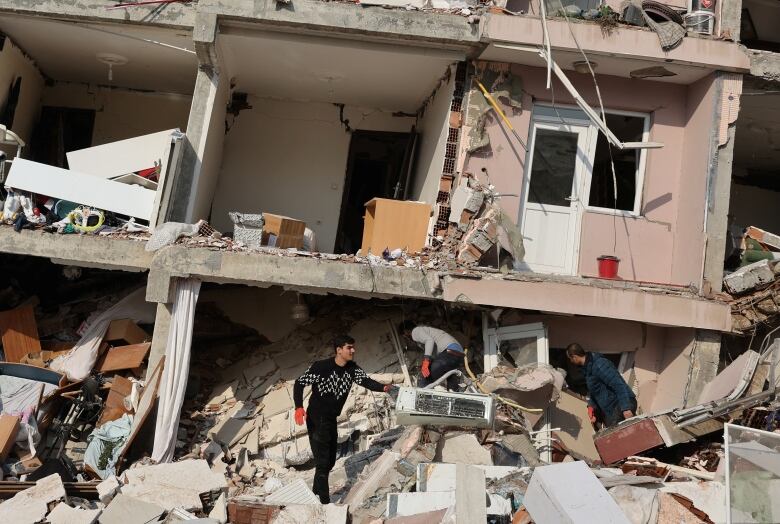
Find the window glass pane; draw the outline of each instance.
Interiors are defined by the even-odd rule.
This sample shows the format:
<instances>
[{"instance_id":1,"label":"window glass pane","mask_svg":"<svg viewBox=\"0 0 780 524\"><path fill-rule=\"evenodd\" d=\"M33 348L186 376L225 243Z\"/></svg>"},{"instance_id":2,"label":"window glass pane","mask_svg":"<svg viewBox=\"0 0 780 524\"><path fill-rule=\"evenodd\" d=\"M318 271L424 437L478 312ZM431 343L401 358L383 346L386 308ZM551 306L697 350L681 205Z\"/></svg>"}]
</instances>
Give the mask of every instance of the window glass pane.
<instances>
[{"instance_id":1,"label":"window glass pane","mask_svg":"<svg viewBox=\"0 0 780 524\"><path fill-rule=\"evenodd\" d=\"M528 199L528 202L569 207L570 203L566 198L571 196L575 169L578 135L575 133L542 129L537 129L535 139Z\"/></svg>"},{"instance_id":2,"label":"window glass pane","mask_svg":"<svg viewBox=\"0 0 780 524\"><path fill-rule=\"evenodd\" d=\"M528 337L526 338L520 338L504 340L501 341L499 352L509 361L515 365L515 367L519 367L537 362L537 337Z\"/></svg>"},{"instance_id":3,"label":"window glass pane","mask_svg":"<svg viewBox=\"0 0 780 524\"><path fill-rule=\"evenodd\" d=\"M633 211L636 192L636 179L639 160L640 150L620 150L616 148L612 148L612 156L615 166L615 173L617 181L617 201L615 201L613 179L610 163L610 146L604 135L599 132L593 167L589 199L590 206L629 211ZM639 117L607 114L606 119L607 126L621 142L637 142L642 141L645 118Z\"/></svg>"},{"instance_id":4,"label":"window glass pane","mask_svg":"<svg viewBox=\"0 0 780 524\"><path fill-rule=\"evenodd\" d=\"M777 502L780 498L780 455L777 450L780 446L780 435L755 431L750 428L739 426L729 426L727 447L729 475L729 481L726 487L730 493L730 507L726 509L731 513L732 523L757 522L780 522L780 507Z\"/></svg>"}]
</instances>

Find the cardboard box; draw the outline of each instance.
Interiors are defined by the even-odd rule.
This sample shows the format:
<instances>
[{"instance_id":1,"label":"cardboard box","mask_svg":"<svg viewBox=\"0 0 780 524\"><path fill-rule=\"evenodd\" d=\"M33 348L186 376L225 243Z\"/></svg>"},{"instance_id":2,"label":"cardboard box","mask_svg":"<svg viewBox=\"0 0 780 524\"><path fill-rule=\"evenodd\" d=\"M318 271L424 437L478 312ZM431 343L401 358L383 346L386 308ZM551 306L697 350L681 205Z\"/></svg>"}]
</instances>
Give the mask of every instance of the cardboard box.
<instances>
[{"instance_id":1,"label":"cardboard box","mask_svg":"<svg viewBox=\"0 0 780 524\"><path fill-rule=\"evenodd\" d=\"M431 207L428 203L375 198L365 204L366 210L361 251L361 255L366 256L369 252L380 257L385 249L392 251L398 248L404 249L410 254L420 252L425 245L431 213Z\"/></svg>"},{"instance_id":2,"label":"cardboard box","mask_svg":"<svg viewBox=\"0 0 780 524\"><path fill-rule=\"evenodd\" d=\"M20 421L19 417L6 414L2 414L0 417L0 461L4 461L8 456L12 449L16 441L17 434L19 429Z\"/></svg>"},{"instance_id":3,"label":"cardboard box","mask_svg":"<svg viewBox=\"0 0 780 524\"><path fill-rule=\"evenodd\" d=\"M306 226L305 222L297 220L284 216L264 213L263 240L263 244L269 246L283 249L292 248L302 249Z\"/></svg>"},{"instance_id":4,"label":"cardboard box","mask_svg":"<svg viewBox=\"0 0 780 524\"><path fill-rule=\"evenodd\" d=\"M151 341L152 337L142 329L135 324L131 319L123 319L121 320L115 320L111 322L103 340L110 343L115 346L120 345L128 345L139 344L144 342Z\"/></svg>"}]
</instances>

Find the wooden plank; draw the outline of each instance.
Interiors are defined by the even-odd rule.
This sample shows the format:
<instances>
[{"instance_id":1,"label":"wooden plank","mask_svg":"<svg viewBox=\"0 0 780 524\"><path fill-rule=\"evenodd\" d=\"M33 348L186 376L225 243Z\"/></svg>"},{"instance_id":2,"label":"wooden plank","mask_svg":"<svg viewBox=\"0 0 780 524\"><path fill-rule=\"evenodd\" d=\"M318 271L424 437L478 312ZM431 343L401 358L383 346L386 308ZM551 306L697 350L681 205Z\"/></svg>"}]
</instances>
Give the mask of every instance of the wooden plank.
<instances>
[{"instance_id":1,"label":"wooden plank","mask_svg":"<svg viewBox=\"0 0 780 524\"><path fill-rule=\"evenodd\" d=\"M29 353L40 353L41 345L38 337L38 333L33 306L25 306L0 313L0 333L2 333L2 343L6 361L10 362L19 363L23 357Z\"/></svg>"},{"instance_id":2,"label":"wooden plank","mask_svg":"<svg viewBox=\"0 0 780 524\"><path fill-rule=\"evenodd\" d=\"M131 427L131 431L117 459L117 473L119 473L123 467L127 455L139 433L140 433L149 415L155 406L162 377L162 372L164 368L165 358L163 355L146 382L146 385L141 395L136 413Z\"/></svg>"},{"instance_id":3,"label":"wooden plank","mask_svg":"<svg viewBox=\"0 0 780 524\"><path fill-rule=\"evenodd\" d=\"M2 413L0 416L0 461L4 461L8 456L15 443L20 423L19 417Z\"/></svg>"},{"instance_id":4,"label":"wooden plank","mask_svg":"<svg viewBox=\"0 0 780 524\"><path fill-rule=\"evenodd\" d=\"M131 394L132 388L132 382L124 377L119 375L115 375L112 382L103 410L95 427L101 427L104 423L118 419L128 412L125 408L124 403L124 399Z\"/></svg>"},{"instance_id":5,"label":"wooden plank","mask_svg":"<svg viewBox=\"0 0 780 524\"><path fill-rule=\"evenodd\" d=\"M114 371L134 369L140 367L150 350L151 343L146 343L123 346L119 346L111 348L101 357L96 366L95 369L101 373L106 373Z\"/></svg>"}]
</instances>

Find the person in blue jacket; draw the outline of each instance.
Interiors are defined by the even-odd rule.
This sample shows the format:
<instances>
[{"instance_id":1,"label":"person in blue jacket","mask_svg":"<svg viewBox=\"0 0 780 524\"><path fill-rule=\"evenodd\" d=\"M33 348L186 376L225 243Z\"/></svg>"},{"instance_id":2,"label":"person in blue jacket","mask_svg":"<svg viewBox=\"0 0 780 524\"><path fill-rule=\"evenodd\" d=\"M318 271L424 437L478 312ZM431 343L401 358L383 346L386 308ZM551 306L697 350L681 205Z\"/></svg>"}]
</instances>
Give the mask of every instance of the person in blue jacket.
<instances>
[{"instance_id":1,"label":"person in blue jacket","mask_svg":"<svg viewBox=\"0 0 780 524\"><path fill-rule=\"evenodd\" d=\"M568 346L566 350L567 357L572 364L583 367L583 371L589 395L588 404L588 411L592 424L599 420L607 427L613 426L624 420L635 416L637 405L636 397L631 389L619 373L612 362L599 353L585 351L579 344L573 343Z\"/></svg>"}]
</instances>

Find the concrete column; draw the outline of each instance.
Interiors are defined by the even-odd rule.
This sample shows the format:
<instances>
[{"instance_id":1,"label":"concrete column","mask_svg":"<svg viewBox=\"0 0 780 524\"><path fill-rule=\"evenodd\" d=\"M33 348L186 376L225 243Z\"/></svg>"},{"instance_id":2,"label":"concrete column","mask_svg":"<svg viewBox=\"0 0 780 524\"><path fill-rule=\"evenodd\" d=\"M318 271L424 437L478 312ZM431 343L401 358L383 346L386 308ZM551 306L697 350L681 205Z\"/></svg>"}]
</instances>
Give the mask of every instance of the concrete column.
<instances>
[{"instance_id":1,"label":"concrete column","mask_svg":"<svg viewBox=\"0 0 780 524\"><path fill-rule=\"evenodd\" d=\"M193 222L204 217L210 207L210 200L215 187L221 160L224 131L225 112L229 90L228 82L222 78L217 46L218 23L216 14L198 12L192 34L199 63L180 165L176 174L168 204L167 221Z\"/></svg>"},{"instance_id":2,"label":"concrete column","mask_svg":"<svg viewBox=\"0 0 780 524\"><path fill-rule=\"evenodd\" d=\"M722 145L717 145L718 138L713 136L715 145L710 163L710 178L708 186L707 203L707 217L705 227L707 241L704 268L704 278L705 286L709 284L710 291L715 294L722 290L723 269L725 254L732 175L734 146L736 127L735 122L728 122L727 141ZM723 78L719 72L718 84L719 99L723 91ZM715 122L720 123L721 119L730 118L736 118L736 115L727 115L719 114ZM717 127L711 132L717 136L718 131ZM720 101L717 105L719 112L721 106Z\"/></svg>"},{"instance_id":3,"label":"concrete column","mask_svg":"<svg viewBox=\"0 0 780 524\"><path fill-rule=\"evenodd\" d=\"M685 407L696 405L699 397L706 384L712 381L717 374L719 365L721 344L721 335L718 331L704 330L696 330L694 340L690 352L690 371L688 385L686 389Z\"/></svg>"},{"instance_id":4,"label":"concrete column","mask_svg":"<svg viewBox=\"0 0 780 524\"><path fill-rule=\"evenodd\" d=\"M719 24L720 26L720 35L725 38L738 42L740 38L741 15L742 9L742 0L727 0L720 2L721 12Z\"/></svg>"},{"instance_id":5,"label":"concrete column","mask_svg":"<svg viewBox=\"0 0 780 524\"><path fill-rule=\"evenodd\" d=\"M152 343L147 370L146 378L148 379L150 374L165 355L166 351L172 312L172 304L158 303L157 308Z\"/></svg>"}]
</instances>

